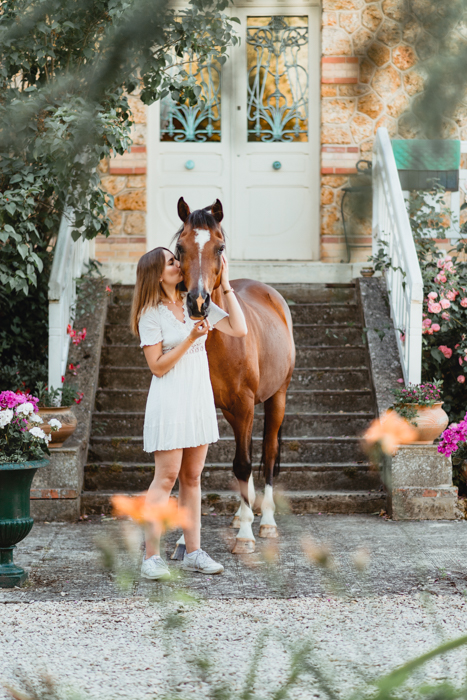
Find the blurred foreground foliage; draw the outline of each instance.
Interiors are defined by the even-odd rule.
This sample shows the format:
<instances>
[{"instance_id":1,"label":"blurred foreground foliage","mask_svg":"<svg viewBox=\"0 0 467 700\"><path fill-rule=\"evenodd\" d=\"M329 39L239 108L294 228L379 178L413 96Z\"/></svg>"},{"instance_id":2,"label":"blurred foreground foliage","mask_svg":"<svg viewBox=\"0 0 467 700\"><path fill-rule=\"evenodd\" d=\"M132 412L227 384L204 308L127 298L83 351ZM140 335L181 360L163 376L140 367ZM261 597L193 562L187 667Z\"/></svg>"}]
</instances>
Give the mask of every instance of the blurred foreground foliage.
<instances>
[{"instance_id":1,"label":"blurred foreground foliage","mask_svg":"<svg viewBox=\"0 0 467 700\"><path fill-rule=\"evenodd\" d=\"M0 365L12 368L29 384L38 378L46 357L47 337L47 288L55 241L65 204L74 210L76 226L75 237L94 238L98 233L108 235L107 206L112 206L114 199L100 188L99 162L111 154L121 154L131 146L132 119L128 96L135 92L148 104L170 93L177 98L196 102L200 89L185 71L186 56L194 53L224 63L228 45L236 42L231 20L223 12L229 0L191 0L187 8L175 10L166 0L4 0L0 14ZM5 382L9 370L3 373Z\"/></svg>"}]
</instances>

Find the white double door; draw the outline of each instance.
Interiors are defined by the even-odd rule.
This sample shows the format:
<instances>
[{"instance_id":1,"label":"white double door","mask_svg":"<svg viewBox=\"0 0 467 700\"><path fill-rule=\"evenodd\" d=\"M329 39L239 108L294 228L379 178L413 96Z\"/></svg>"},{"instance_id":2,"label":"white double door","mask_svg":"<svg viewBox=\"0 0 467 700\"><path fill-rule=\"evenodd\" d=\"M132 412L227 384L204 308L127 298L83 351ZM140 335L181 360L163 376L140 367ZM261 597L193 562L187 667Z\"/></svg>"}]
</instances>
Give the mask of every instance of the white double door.
<instances>
[{"instance_id":1,"label":"white double door","mask_svg":"<svg viewBox=\"0 0 467 700\"><path fill-rule=\"evenodd\" d=\"M197 112L171 113L167 105L157 103L149 108L148 131L148 248L167 244L180 225L177 215L177 201L182 195L192 210L204 207L219 199L224 207L224 222L230 258L236 260L319 260L319 31L320 7L300 6L250 7L233 9L231 13L239 18L240 47L232 48L220 78L215 71L204 75L204 86L215 107L210 114L195 127Z\"/></svg>"}]
</instances>

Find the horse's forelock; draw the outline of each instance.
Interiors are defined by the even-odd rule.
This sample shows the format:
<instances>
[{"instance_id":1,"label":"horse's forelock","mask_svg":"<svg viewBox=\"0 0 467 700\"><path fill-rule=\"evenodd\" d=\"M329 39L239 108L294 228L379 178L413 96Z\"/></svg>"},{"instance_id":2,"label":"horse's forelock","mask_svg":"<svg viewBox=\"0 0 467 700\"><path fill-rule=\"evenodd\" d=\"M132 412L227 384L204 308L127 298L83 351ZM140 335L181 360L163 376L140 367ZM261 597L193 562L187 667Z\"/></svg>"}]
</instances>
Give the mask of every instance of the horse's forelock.
<instances>
[{"instance_id":1,"label":"horse's forelock","mask_svg":"<svg viewBox=\"0 0 467 700\"><path fill-rule=\"evenodd\" d=\"M202 209L193 211L187 218L185 222L175 234L172 238L171 243L175 242L178 243L180 237L186 228L189 227L193 230L203 228L220 232L223 239L225 242L225 232L210 212L211 206Z\"/></svg>"}]
</instances>

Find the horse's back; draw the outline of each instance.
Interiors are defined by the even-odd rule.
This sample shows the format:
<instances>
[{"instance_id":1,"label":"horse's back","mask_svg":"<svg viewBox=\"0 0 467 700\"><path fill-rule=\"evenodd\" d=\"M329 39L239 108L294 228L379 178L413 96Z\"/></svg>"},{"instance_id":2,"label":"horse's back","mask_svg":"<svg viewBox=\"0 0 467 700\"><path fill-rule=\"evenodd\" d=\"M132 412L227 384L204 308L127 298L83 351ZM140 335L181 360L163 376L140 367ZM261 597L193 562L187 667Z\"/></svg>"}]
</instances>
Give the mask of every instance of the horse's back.
<instances>
[{"instance_id":1,"label":"horse's back","mask_svg":"<svg viewBox=\"0 0 467 700\"><path fill-rule=\"evenodd\" d=\"M280 293L272 287L264 283L248 279L239 279L231 282L244 311L248 328L247 344L250 353L256 352L258 357L259 373L260 378L257 396L257 401L263 401L274 393L285 383L289 383L295 363L295 349L291 314L288 305Z\"/></svg>"}]
</instances>

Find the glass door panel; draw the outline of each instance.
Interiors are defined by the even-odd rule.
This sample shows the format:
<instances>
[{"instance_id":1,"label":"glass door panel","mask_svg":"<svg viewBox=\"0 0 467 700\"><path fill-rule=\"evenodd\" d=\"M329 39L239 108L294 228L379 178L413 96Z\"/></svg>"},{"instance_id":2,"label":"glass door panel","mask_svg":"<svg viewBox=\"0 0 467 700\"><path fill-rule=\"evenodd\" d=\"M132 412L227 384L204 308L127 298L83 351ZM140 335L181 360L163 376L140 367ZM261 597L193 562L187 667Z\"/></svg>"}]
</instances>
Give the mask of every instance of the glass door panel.
<instances>
[{"instance_id":1,"label":"glass door panel","mask_svg":"<svg viewBox=\"0 0 467 700\"><path fill-rule=\"evenodd\" d=\"M308 16L276 16L248 17L246 33L248 89L247 104L248 142L299 142L308 140Z\"/></svg>"}]
</instances>

